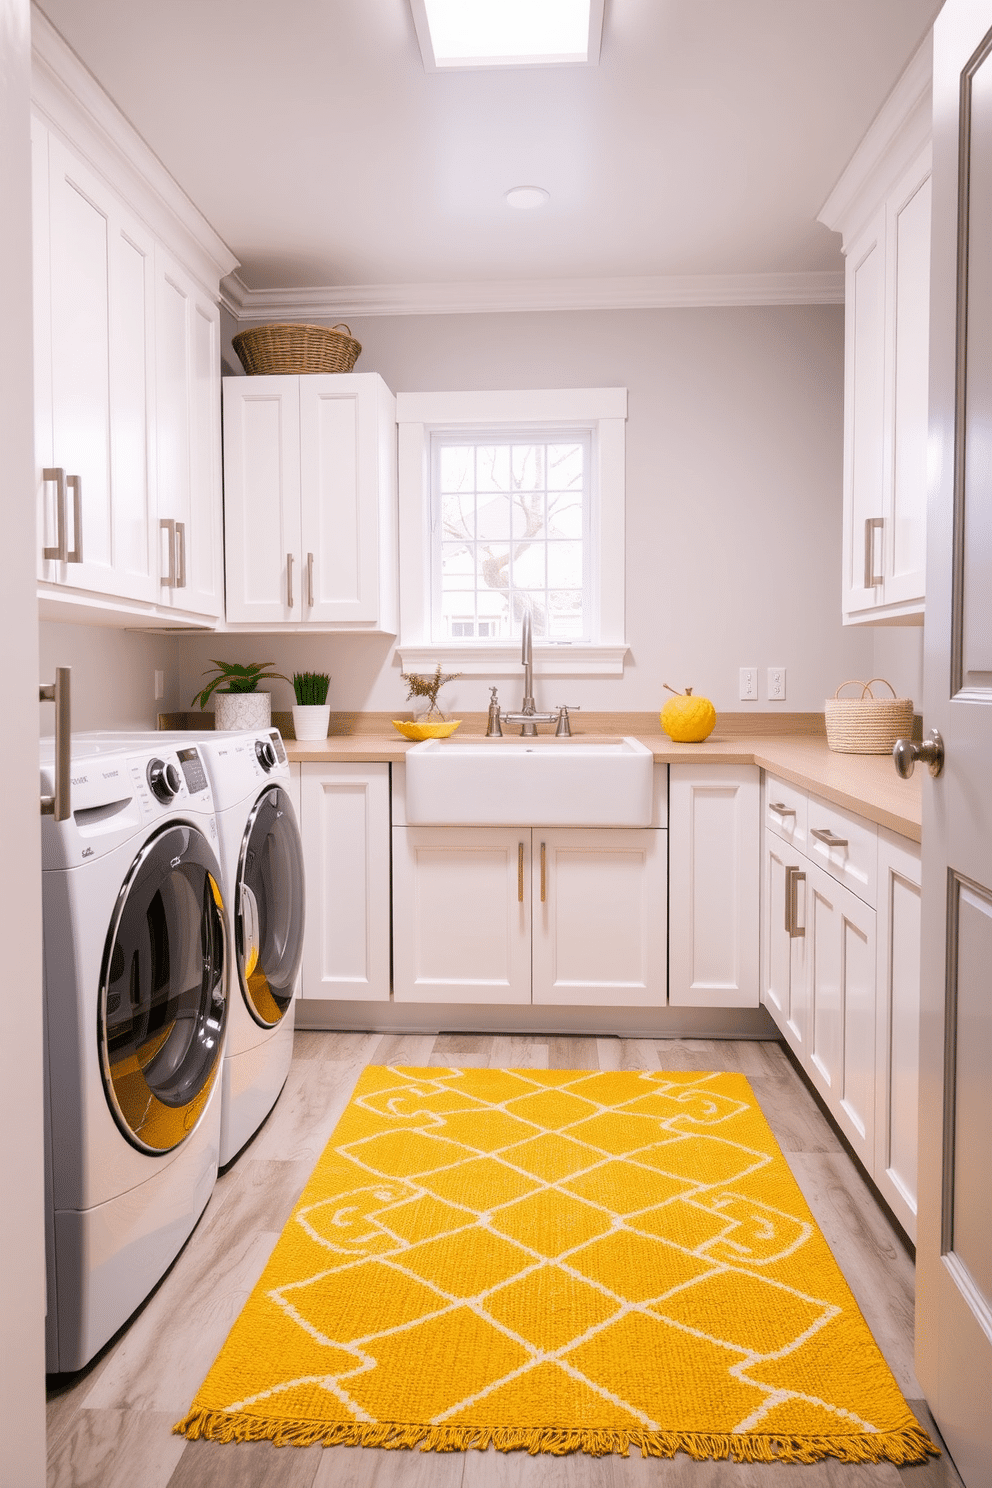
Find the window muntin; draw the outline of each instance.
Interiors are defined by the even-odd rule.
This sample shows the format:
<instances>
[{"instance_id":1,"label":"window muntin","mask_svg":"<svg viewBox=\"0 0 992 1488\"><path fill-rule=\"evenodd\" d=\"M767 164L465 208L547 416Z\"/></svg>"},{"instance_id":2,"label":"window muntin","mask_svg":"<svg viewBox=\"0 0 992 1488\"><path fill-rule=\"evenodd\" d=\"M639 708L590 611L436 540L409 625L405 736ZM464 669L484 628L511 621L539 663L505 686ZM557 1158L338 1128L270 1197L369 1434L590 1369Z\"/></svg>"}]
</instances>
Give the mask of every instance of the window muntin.
<instances>
[{"instance_id":1,"label":"window muntin","mask_svg":"<svg viewBox=\"0 0 992 1488\"><path fill-rule=\"evenodd\" d=\"M507 640L519 636L524 610L530 610L535 640L583 642L591 638L593 620L590 600L591 432L587 429L528 429L520 431L436 431L432 436L432 638L443 643L478 639Z\"/></svg>"}]
</instances>

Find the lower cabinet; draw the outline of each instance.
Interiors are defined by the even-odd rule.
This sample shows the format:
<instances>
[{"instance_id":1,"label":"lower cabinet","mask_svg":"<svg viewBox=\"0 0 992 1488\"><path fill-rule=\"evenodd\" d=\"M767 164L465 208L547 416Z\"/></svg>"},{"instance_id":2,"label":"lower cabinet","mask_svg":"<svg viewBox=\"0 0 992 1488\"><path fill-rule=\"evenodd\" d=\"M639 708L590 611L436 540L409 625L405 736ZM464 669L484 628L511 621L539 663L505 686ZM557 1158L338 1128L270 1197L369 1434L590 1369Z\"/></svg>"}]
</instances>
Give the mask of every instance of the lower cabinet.
<instances>
[{"instance_id":1,"label":"lower cabinet","mask_svg":"<svg viewBox=\"0 0 992 1488\"><path fill-rule=\"evenodd\" d=\"M300 765L299 813L307 886L307 913L300 995L306 998L352 1000L389 1000L390 988L389 764L316 763Z\"/></svg>"},{"instance_id":2,"label":"lower cabinet","mask_svg":"<svg viewBox=\"0 0 992 1488\"><path fill-rule=\"evenodd\" d=\"M666 1002L667 834L663 829L423 827L393 827L393 907L394 995L395 1001L517 1003L653 1006Z\"/></svg>"},{"instance_id":3,"label":"lower cabinet","mask_svg":"<svg viewBox=\"0 0 992 1488\"><path fill-rule=\"evenodd\" d=\"M766 776L762 862L762 999L846 1138L908 1234L915 1238L920 955L920 856L917 844L811 796L800 798L795 788Z\"/></svg>"}]
</instances>

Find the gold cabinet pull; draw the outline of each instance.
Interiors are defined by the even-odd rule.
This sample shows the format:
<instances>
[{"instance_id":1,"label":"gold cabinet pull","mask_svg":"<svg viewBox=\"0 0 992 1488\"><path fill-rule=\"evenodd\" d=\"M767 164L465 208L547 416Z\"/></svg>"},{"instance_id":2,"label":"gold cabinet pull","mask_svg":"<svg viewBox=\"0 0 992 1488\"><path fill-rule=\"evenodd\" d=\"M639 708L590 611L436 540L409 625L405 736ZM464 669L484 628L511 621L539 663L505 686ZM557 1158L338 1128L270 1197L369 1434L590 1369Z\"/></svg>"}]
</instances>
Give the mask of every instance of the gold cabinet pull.
<instances>
[{"instance_id":1,"label":"gold cabinet pull","mask_svg":"<svg viewBox=\"0 0 992 1488\"><path fill-rule=\"evenodd\" d=\"M518 884L518 902L522 903L524 898L524 842L519 842L518 847L517 876Z\"/></svg>"},{"instance_id":2,"label":"gold cabinet pull","mask_svg":"<svg viewBox=\"0 0 992 1488\"><path fill-rule=\"evenodd\" d=\"M546 902L546 843L542 841L540 845L540 898L542 903Z\"/></svg>"}]
</instances>

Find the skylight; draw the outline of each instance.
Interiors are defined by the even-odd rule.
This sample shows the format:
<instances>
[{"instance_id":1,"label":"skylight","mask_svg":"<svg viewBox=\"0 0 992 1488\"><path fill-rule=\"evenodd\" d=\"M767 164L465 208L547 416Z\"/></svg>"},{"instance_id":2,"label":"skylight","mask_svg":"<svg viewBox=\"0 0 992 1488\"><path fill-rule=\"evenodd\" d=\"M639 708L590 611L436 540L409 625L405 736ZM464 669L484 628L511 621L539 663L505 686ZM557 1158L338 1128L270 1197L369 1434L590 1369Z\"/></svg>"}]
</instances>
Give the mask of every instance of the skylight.
<instances>
[{"instance_id":1,"label":"skylight","mask_svg":"<svg viewBox=\"0 0 992 1488\"><path fill-rule=\"evenodd\" d=\"M596 65L599 59L604 0L410 0L425 66L429 71L468 68Z\"/></svg>"}]
</instances>

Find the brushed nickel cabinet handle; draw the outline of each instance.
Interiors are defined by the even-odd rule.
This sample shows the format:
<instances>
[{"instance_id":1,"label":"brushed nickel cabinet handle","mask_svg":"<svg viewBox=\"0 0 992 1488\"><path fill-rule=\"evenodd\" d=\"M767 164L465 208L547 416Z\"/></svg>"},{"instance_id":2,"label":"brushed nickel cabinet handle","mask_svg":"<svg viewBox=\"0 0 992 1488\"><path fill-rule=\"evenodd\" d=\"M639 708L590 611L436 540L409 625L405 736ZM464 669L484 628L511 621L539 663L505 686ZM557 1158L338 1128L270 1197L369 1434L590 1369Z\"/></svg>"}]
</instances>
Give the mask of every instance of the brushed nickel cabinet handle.
<instances>
[{"instance_id":1,"label":"brushed nickel cabinet handle","mask_svg":"<svg viewBox=\"0 0 992 1488\"><path fill-rule=\"evenodd\" d=\"M47 483L54 482L56 486L56 545L43 548L43 558L64 562L68 560L68 554L66 528L66 477L64 468L60 467L43 468L43 481Z\"/></svg>"},{"instance_id":2,"label":"brushed nickel cabinet handle","mask_svg":"<svg viewBox=\"0 0 992 1488\"><path fill-rule=\"evenodd\" d=\"M518 902L522 903L524 896L524 842L519 842L518 847L517 876L518 896Z\"/></svg>"},{"instance_id":3,"label":"brushed nickel cabinet handle","mask_svg":"<svg viewBox=\"0 0 992 1488\"><path fill-rule=\"evenodd\" d=\"M311 610L314 606L314 556L312 552L308 552L307 557L307 575L308 605Z\"/></svg>"},{"instance_id":4,"label":"brushed nickel cabinet handle","mask_svg":"<svg viewBox=\"0 0 992 1488\"><path fill-rule=\"evenodd\" d=\"M805 926L798 926L798 898L797 887L800 882L805 882L806 878L805 872L797 867L787 867L785 885L785 929L790 938L805 938Z\"/></svg>"},{"instance_id":5,"label":"brushed nickel cabinet handle","mask_svg":"<svg viewBox=\"0 0 992 1488\"><path fill-rule=\"evenodd\" d=\"M186 554L185 523L177 521L175 527L177 549L176 564L177 578L176 576L176 588L185 588L187 583L186 568Z\"/></svg>"},{"instance_id":6,"label":"brushed nickel cabinet handle","mask_svg":"<svg viewBox=\"0 0 992 1488\"><path fill-rule=\"evenodd\" d=\"M292 553L287 553L287 608L294 609L293 580L293 563L294 559Z\"/></svg>"},{"instance_id":7,"label":"brushed nickel cabinet handle","mask_svg":"<svg viewBox=\"0 0 992 1488\"><path fill-rule=\"evenodd\" d=\"M162 585L173 590L176 586L176 520L171 519L160 519L160 529L166 533L167 540L168 568L166 576L161 579Z\"/></svg>"},{"instance_id":8,"label":"brushed nickel cabinet handle","mask_svg":"<svg viewBox=\"0 0 992 1488\"><path fill-rule=\"evenodd\" d=\"M884 524L884 519L879 517L865 519L865 560L864 585L865 589L880 586L883 582L883 575L875 573L875 550L874 535L876 531L881 532Z\"/></svg>"},{"instance_id":9,"label":"brushed nickel cabinet handle","mask_svg":"<svg viewBox=\"0 0 992 1488\"><path fill-rule=\"evenodd\" d=\"M83 563L82 516L82 481L80 475L67 475L65 485L73 490L73 514L74 546L72 550L67 553L66 561L70 563Z\"/></svg>"},{"instance_id":10,"label":"brushed nickel cabinet handle","mask_svg":"<svg viewBox=\"0 0 992 1488\"><path fill-rule=\"evenodd\" d=\"M57 668L54 684L39 685L39 700L55 702L55 738L56 742L54 796L41 796L40 807L42 815L53 815L56 821L66 821L71 815L71 702L70 692L71 668Z\"/></svg>"},{"instance_id":11,"label":"brushed nickel cabinet handle","mask_svg":"<svg viewBox=\"0 0 992 1488\"><path fill-rule=\"evenodd\" d=\"M546 843L541 841L540 848L540 899L542 903L546 902Z\"/></svg>"},{"instance_id":12,"label":"brushed nickel cabinet handle","mask_svg":"<svg viewBox=\"0 0 992 1488\"><path fill-rule=\"evenodd\" d=\"M849 844L848 840L835 835L828 827L821 829L811 829L811 836L825 844L830 849L834 848L847 847Z\"/></svg>"},{"instance_id":13,"label":"brushed nickel cabinet handle","mask_svg":"<svg viewBox=\"0 0 992 1488\"><path fill-rule=\"evenodd\" d=\"M783 803L768 803L768 811L782 818L789 816L796 816L796 809Z\"/></svg>"}]
</instances>

